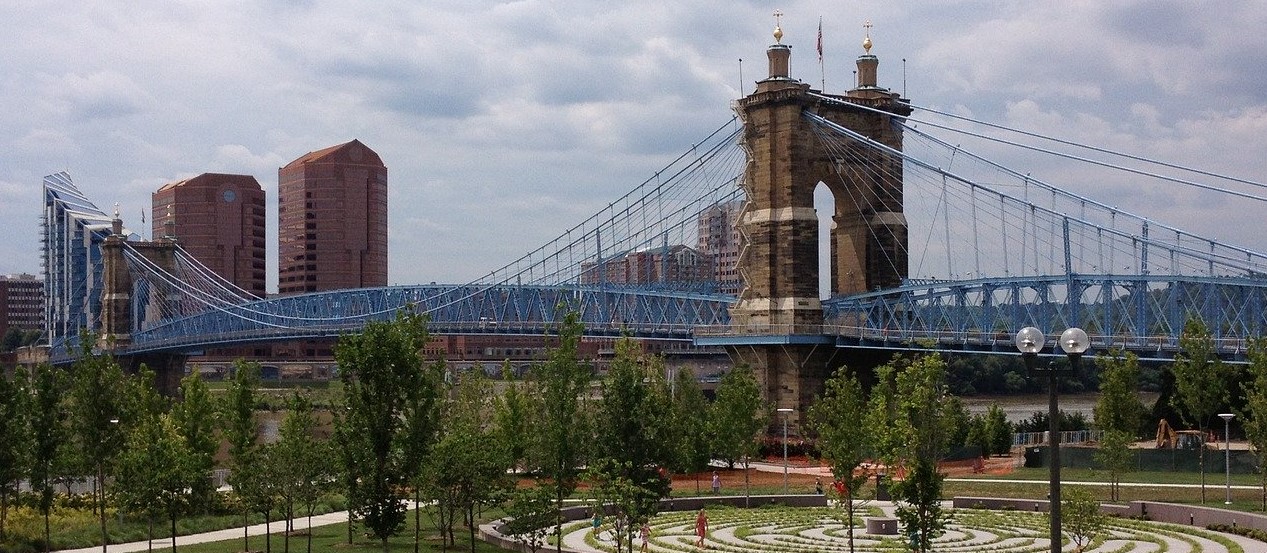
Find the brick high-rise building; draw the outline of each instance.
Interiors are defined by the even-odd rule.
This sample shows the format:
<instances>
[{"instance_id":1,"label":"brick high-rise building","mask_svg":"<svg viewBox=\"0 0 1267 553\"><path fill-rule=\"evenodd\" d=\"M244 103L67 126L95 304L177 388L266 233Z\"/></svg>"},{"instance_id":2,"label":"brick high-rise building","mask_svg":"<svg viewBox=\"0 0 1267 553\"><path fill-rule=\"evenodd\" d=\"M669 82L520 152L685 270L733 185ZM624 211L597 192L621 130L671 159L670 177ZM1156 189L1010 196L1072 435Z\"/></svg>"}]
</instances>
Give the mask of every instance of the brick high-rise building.
<instances>
[{"instance_id":1,"label":"brick high-rise building","mask_svg":"<svg viewBox=\"0 0 1267 553\"><path fill-rule=\"evenodd\" d=\"M743 207L744 200L736 200L711 207L700 214L698 218L698 252L710 261L713 272L711 276L717 283L717 292L738 295L743 285L737 266L738 257L740 252L741 240L737 225L738 216Z\"/></svg>"},{"instance_id":2,"label":"brick high-rise building","mask_svg":"<svg viewBox=\"0 0 1267 553\"><path fill-rule=\"evenodd\" d=\"M152 221L153 237L166 236L166 223L171 219L173 233L180 246L217 274L239 287L260 297L266 294L266 277L265 194L257 180L249 175L206 173L196 177L166 184L152 194Z\"/></svg>"},{"instance_id":3,"label":"brick high-rise building","mask_svg":"<svg viewBox=\"0 0 1267 553\"><path fill-rule=\"evenodd\" d=\"M387 169L377 154L356 139L350 142L308 153L279 169L279 293L289 294L387 285Z\"/></svg>"},{"instance_id":4,"label":"brick high-rise building","mask_svg":"<svg viewBox=\"0 0 1267 553\"><path fill-rule=\"evenodd\" d=\"M44 283L42 278L28 274L0 275L0 336L4 336L11 328L27 331L42 331L44 327Z\"/></svg>"}]
</instances>

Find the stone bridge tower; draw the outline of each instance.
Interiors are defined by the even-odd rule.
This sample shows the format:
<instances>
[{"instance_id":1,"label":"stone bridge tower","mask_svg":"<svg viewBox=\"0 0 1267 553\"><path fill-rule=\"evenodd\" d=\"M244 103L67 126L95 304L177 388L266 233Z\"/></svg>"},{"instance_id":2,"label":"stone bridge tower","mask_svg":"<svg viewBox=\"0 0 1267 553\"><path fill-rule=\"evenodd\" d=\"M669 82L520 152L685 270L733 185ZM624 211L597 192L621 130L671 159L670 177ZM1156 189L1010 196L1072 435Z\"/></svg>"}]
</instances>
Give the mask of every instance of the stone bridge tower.
<instances>
[{"instance_id":1,"label":"stone bridge tower","mask_svg":"<svg viewBox=\"0 0 1267 553\"><path fill-rule=\"evenodd\" d=\"M819 295L819 271L829 271L831 295L857 293L896 286L907 276L907 231L902 198L902 164L861 145L850 146L848 152L830 151L817 139L814 124L804 116L812 113L899 150L903 147L901 130L894 120L910 114L912 109L896 94L876 85L878 59L870 53L870 36L862 43L866 53L857 59L857 86L841 95L820 92L789 76L790 46L781 43L782 31L775 27L776 43L768 48L769 76L758 82L755 92L737 101L736 110L744 125L744 145L750 156L744 177L748 200L737 222L745 243L737 265L745 283L736 306L731 309L731 329L724 339L733 359L751 367L762 382L766 398L778 408L793 408L792 423L796 423L822 390L826 376L845 361L825 329ZM821 182L835 196L830 243L830 267L819 267L819 216L814 207L814 191Z\"/></svg>"},{"instance_id":2,"label":"stone bridge tower","mask_svg":"<svg viewBox=\"0 0 1267 553\"><path fill-rule=\"evenodd\" d=\"M158 312L149 313L135 305L156 306L168 298L153 298L149 301L135 302L133 295L137 293L125 254L125 246L129 246L149 261L168 272L175 272L175 248L174 226L169 222L165 236L149 242L128 241L123 232L123 225L116 209L112 223L112 233L101 244L103 283L100 335L98 347L105 349L125 349L131 342L131 332L136 318L162 317ZM167 395L174 395L184 374L185 355L177 353L119 354L117 360L125 370L135 371L144 363L156 374L156 389ZM163 294L162 289L151 289L144 293Z\"/></svg>"}]
</instances>

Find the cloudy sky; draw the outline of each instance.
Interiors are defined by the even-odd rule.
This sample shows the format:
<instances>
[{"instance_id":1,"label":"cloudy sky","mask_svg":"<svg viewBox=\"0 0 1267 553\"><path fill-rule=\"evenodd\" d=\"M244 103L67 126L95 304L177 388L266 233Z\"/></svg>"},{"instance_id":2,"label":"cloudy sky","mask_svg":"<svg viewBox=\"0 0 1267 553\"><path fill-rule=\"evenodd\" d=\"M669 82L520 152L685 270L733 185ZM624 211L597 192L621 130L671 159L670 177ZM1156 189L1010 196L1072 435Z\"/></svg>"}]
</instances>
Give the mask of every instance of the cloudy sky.
<instances>
[{"instance_id":1,"label":"cloudy sky","mask_svg":"<svg viewBox=\"0 0 1267 553\"><path fill-rule=\"evenodd\" d=\"M39 272L38 219L42 176L66 169L83 191L108 213L118 201L127 225L136 230L154 188L207 171L254 174L275 204L278 167L309 151L357 138L378 152L390 169L390 283L464 282L527 252L621 195L731 117L729 104L763 75L775 8L783 11L784 42L793 45L792 76L819 86L815 33L822 16L828 92L839 92L849 86L867 19L880 61L880 84L905 93L915 104L1267 182L1267 6L1256 2L1126 1L999 2L981 1L918 2L798 0L773 4L735 0L597 2L534 0L501 3L476 0L131 0L8 0L0 6L0 213L10 237L0 242L0 273ZM1153 189L1142 211L1189 227L1233 219L1189 192ZM1242 239L1252 241L1262 235L1260 216Z\"/></svg>"}]
</instances>

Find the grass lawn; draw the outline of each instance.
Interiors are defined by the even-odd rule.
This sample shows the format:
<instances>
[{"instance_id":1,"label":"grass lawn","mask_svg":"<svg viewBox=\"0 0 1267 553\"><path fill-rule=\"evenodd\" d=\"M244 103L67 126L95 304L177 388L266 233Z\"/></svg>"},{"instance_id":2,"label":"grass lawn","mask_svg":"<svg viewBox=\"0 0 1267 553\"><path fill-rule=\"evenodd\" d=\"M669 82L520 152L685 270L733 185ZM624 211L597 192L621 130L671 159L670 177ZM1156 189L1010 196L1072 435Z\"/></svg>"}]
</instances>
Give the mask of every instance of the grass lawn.
<instances>
[{"instance_id":1,"label":"grass lawn","mask_svg":"<svg viewBox=\"0 0 1267 553\"><path fill-rule=\"evenodd\" d=\"M347 523L329 525L312 528L312 552L371 553L383 551L382 544L367 537L363 528L355 528L352 545L347 544ZM230 540L177 547L178 553L222 553L243 551L243 539L240 537ZM406 529L388 540L389 551L402 553L414 551L413 539L414 533L412 510L408 515ZM442 542L439 534L433 525L429 526L430 518L424 511L422 519L422 539L419 550L427 552L442 551ZM456 545L448 547L448 551L471 551L468 530L460 525L454 528ZM303 553L307 551L307 530L297 530L290 538L290 553ZM252 536L249 540L249 551L266 551L265 536ZM476 539L475 551L481 553L504 552L509 550L502 549ZM284 540L280 533L275 532L271 539L271 552L282 553ZM170 550L170 540L155 541L154 550Z\"/></svg>"}]
</instances>

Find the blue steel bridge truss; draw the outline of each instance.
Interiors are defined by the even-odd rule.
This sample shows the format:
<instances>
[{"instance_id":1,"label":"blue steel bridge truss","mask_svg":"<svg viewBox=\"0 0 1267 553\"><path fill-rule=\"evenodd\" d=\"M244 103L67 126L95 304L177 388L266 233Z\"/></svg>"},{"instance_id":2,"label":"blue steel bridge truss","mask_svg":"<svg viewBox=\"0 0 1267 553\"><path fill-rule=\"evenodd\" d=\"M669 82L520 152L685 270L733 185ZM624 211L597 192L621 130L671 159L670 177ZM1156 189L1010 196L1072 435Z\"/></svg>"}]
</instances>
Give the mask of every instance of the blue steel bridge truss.
<instances>
[{"instance_id":1,"label":"blue steel bridge truss","mask_svg":"<svg viewBox=\"0 0 1267 553\"><path fill-rule=\"evenodd\" d=\"M1087 275L1073 274L1022 278L989 278L960 281L910 281L898 288L824 301L825 334L837 336L838 345L890 349L929 349L943 351L990 351L1015 353L1014 337L1021 328L1058 329L1048 340L1054 344L1060 330L1076 326L1088 331L1093 354L1119 349L1135 353L1145 360L1173 360L1185 322L1196 317L1209 329L1220 355L1235 360L1245 358L1247 339L1261 337L1267 324L1267 280L1255 278L1154 275Z\"/></svg>"},{"instance_id":2,"label":"blue steel bridge truss","mask_svg":"<svg viewBox=\"0 0 1267 553\"><path fill-rule=\"evenodd\" d=\"M345 290L285 297L217 307L199 314L163 321L133 333L130 352L194 350L237 343L333 336L358 330L368 321L391 320L399 309L411 308L430 317L429 330L435 334L549 334L555 332L565 312L578 312L589 336L618 336L626 333L634 337L690 341L693 328L700 325L724 325L728 320L727 306L735 300L725 295L573 285L421 285Z\"/></svg>"}]
</instances>

